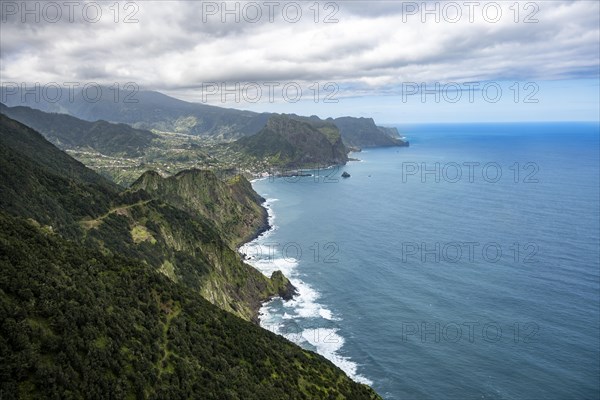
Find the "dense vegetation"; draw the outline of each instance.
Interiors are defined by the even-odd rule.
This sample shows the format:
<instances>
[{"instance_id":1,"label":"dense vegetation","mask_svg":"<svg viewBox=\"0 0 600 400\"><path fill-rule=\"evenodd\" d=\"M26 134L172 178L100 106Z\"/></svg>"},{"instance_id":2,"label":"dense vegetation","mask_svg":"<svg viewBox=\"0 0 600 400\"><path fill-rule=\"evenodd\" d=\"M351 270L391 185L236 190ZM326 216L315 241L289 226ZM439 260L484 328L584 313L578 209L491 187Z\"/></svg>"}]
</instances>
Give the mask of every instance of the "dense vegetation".
<instances>
[{"instance_id":1,"label":"dense vegetation","mask_svg":"<svg viewBox=\"0 0 600 400\"><path fill-rule=\"evenodd\" d=\"M106 255L65 240L56 234L37 228L38 224L7 216L0 212L0 393L2 399L32 398L71 399L145 398L154 399L362 399L377 398L372 390L349 379L335 366L320 356L302 349L277 336L217 308L182 285L175 283L138 261L120 256Z\"/></svg>"}]
</instances>

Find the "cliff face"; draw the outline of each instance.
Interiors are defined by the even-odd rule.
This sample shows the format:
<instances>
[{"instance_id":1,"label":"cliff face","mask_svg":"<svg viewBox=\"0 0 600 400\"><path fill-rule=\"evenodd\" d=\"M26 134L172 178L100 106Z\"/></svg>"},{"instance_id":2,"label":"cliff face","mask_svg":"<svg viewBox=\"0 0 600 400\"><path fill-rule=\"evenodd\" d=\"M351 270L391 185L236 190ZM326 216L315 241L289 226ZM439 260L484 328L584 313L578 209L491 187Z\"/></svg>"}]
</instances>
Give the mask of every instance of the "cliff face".
<instances>
[{"instance_id":1,"label":"cliff face","mask_svg":"<svg viewBox=\"0 0 600 400\"><path fill-rule=\"evenodd\" d=\"M176 249L181 257L164 261L159 268L174 280L182 281L197 288L205 298L224 309L239 315L246 319L256 320L257 311L264 300L277 295L290 299L295 289L281 273L271 279L264 277L259 271L244 263L234 249L268 227L268 214L261 205L264 200L252 188L250 183L240 174L223 182L210 170L188 170L164 179L154 171L145 172L130 188L133 196L148 197L165 203L182 212L206 222L202 228L177 226L174 230L169 220L158 221L156 217L149 217L153 225L146 224L148 232L154 240L154 246L162 247L168 253L169 249ZM192 258L198 254L208 255L207 264L216 268L207 268L207 274L197 274L192 270L180 267L186 263L181 261L182 253ZM214 237L193 236L192 232L212 230L216 231ZM148 218L143 214L129 220L131 230L139 220ZM218 244L221 237L226 242Z\"/></svg>"},{"instance_id":2,"label":"cliff face","mask_svg":"<svg viewBox=\"0 0 600 400\"><path fill-rule=\"evenodd\" d=\"M244 263L236 250L223 238L223 232L210 220L202 215L189 213L158 198L154 198L143 190L122 194L120 204L112 208L108 213L95 218L82 220L81 225L84 230L83 243L93 248L102 248L113 254L118 254L141 260L173 281L192 289L207 300L223 309L247 320L257 321L258 311L262 302L287 291L287 280L270 279L251 266Z\"/></svg>"},{"instance_id":3,"label":"cliff face","mask_svg":"<svg viewBox=\"0 0 600 400\"><path fill-rule=\"evenodd\" d=\"M332 120L339 129L344 142L348 146L360 148L373 147L408 146L408 142L401 139L396 128L387 128L377 126L372 118L341 117Z\"/></svg>"},{"instance_id":4,"label":"cliff face","mask_svg":"<svg viewBox=\"0 0 600 400\"><path fill-rule=\"evenodd\" d=\"M212 171L195 169L183 171L172 177L163 178L155 172L151 171L145 173L130 187L132 191L143 190L151 196L162 200L175 207L194 215L201 215L212 221L231 246L235 248L266 228L267 212L261 205L264 201L252 188L250 183L242 176L238 175L225 182L221 181Z\"/></svg>"},{"instance_id":5,"label":"cliff face","mask_svg":"<svg viewBox=\"0 0 600 400\"><path fill-rule=\"evenodd\" d=\"M338 129L334 124L323 121L300 120L288 115L275 115L270 118L264 128L255 135L240 139L235 144L237 149L258 158L267 159L274 165L289 167L319 166L339 164L344 164L348 161L347 152Z\"/></svg>"}]
</instances>

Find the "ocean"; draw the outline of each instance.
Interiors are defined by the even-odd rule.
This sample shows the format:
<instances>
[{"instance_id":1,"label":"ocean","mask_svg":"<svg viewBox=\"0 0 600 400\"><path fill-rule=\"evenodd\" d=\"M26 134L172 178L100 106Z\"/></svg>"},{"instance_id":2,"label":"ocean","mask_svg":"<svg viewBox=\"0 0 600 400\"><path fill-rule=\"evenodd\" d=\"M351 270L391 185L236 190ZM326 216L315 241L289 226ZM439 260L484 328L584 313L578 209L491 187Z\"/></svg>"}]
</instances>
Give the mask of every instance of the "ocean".
<instances>
[{"instance_id":1,"label":"ocean","mask_svg":"<svg viewBox=\"0 0 600 400\"><path fill-rule=\"evenodd\" d=\"M386 399L592 399L600 397L600 238L599 125L595 123L519 123L511 124L453 124L397 126L410 142L410 147L368 149L350 156L356 159L345 166L311 172L313 176L259 179L252 185L266 199L273 228L243 248L253 265L268 275L280 268L299 290L299 296L287 303L278 298L262 306L261 325L327 357L354 379L371 385ZM345 170L351 178L340 177Z\"/></svg>"}]
</instances>

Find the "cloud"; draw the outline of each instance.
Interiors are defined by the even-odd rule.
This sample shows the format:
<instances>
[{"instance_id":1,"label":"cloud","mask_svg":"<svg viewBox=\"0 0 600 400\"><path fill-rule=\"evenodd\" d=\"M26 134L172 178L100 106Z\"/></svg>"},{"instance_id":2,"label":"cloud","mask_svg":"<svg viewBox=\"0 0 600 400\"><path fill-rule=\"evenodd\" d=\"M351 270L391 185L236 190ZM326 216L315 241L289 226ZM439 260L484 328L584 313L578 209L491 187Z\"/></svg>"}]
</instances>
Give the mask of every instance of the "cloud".
<instances>
[{"instance_id":1,"label":"cloud","mask_svg":"<svg viewBox=\"0 0 600 400\"><path fill-rule=\"evenodd\" d=\"M452 24L442 13L437 23L434 16L409 7L423 2L320 2L316 8L313 2L281 3L272 11L262 2L227 2L229 10L238 10L240 22L235 22L235 14L225 14L221 2L163 1L119 3L119 15L109 8L113 3L87 3L102 4L102 18L94 24L82 17L83 2L75 10L73 23L68 20L64 9L62 19L53 24L43 19L37 24L30 15L26 23L20 21L21 14L8 15L3 2L0 42L0 77L3 82L68 82L73 81L111 83L132 81L145 88L169 91L183 91L199 87L205 82L247 82L258 81L336 82L359 93L381 93L404 82L436 82L486 80L537 80L598 78L600 3L559 1L533 3L539 8L534 16L540 22L523 24L523 19L535 9L523 2L519 3L519 21L515 22L513 2L502 2L502 16L495 24L483 15L484 2L471 14L463 2L456 2L462 13L462 19ZM430 10L437 6L441 13L446 3L429 2L426 7ZM302 16L294 23L298 4L302 5ZM122 22L127 15L138 20L135 24ZM257 17L256 4L263 15L255 22L247 22ZM338 23L323 23L327 16L337 19ZM42 10L47 2L37 2Z\"/></svg>"}]
</instances>

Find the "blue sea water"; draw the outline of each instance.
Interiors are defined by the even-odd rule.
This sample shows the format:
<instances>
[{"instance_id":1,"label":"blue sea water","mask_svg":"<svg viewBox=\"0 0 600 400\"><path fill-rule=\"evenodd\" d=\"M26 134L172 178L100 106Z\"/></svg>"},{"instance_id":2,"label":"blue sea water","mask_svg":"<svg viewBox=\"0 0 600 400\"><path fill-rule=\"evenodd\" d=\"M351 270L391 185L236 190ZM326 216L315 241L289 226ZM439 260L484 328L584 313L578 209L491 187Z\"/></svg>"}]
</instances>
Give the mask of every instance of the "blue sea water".
<instances>
[{"instance_id":1,"label":"blue sea water","mask_svg":"<svg viewBox=\"0 0 600 400\"><path fill-rule=\"evenodd\" d=\"M599 125L594 123L534 124L459 124L399 126L399 131L411 141L411 147L371 149L352 155L359 159L343 167L314 172L314 177L265 179L254 182L255 189L267 199L274 229L243 248L254 265L266 273L282 268L301 292L293 301L274 300L263 307L262 325L328 357L356 380L371 384L385 399L592 399L600 397L600 264ZM339 177L344 170L352 175L348 179Z\"/></svg>"}]
</instances>

